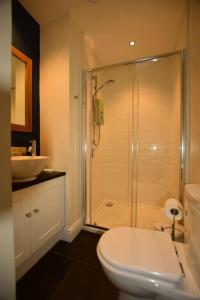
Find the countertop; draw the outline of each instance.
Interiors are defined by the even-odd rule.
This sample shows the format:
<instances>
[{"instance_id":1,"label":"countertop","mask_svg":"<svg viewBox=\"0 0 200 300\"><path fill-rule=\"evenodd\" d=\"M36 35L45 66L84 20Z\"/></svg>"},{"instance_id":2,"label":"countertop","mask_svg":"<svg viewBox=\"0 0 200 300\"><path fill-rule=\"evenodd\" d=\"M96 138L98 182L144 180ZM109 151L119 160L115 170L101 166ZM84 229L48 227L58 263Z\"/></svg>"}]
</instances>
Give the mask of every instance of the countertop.
<instances>
[{"instance_id":1,"label":"countertop","mask_svg":"<svg viewBox=\"0 0 200 300\"><path fill-rule=\"evenodd\" d=\"M37 184L40 183L53 179L59 177L64 176L67 174L64 172L54 171L50 173L48 173L43 171L43 172L40 173L36 179L28 182L13 182L12 185L12 190L13 192L18 190L26 188Z\"/></svg>"}]
</instances>

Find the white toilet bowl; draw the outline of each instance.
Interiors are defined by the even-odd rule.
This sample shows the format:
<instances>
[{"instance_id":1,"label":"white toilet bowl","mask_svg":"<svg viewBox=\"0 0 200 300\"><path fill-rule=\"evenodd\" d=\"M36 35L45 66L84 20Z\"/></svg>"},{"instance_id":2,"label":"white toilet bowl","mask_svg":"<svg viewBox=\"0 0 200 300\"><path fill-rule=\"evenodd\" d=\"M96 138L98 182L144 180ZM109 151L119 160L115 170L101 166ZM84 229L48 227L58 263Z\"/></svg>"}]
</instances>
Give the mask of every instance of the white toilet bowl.
<instances>
[{"instance_id":1,"label":"white toilet bowl","mask_svg":"<svg viewBox=\"0 0 200 300\"><path fill-rule=\"evenodd\" d=\"M127 227L120 227L109 230L101 237L97 246L97 253L103 269L110 280L120 291L119 300L145 299L168 300L168 299L185 300L200 299L200 291L186 260L185 255L184 244L178 243L173 243L169 235L164 233L151 230Z\"/></svg>"}]
</instances>

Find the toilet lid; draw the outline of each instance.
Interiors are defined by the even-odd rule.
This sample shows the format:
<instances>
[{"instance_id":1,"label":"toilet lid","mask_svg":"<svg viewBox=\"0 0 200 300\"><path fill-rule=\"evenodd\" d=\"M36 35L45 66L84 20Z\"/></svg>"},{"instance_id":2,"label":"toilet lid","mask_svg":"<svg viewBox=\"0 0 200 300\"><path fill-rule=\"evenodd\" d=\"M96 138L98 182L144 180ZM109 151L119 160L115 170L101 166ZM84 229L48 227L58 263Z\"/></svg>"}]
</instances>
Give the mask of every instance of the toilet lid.
<instances>
[{"instance_id":1,"label":"toilet lid","mask_svg":"<svg viewBox=\"0 0 200 300\"><path fill-rule=\"evenodd\" d=\"M173 282L179 282L183 276L170 235L165 233L151 230L127 227L118 227L110 230L103 234L98 243L98 248L101 255L106 261L115 267L128 272L133 272L145 276L150 276L148 277Z\"/></svg>"}]
</instances>

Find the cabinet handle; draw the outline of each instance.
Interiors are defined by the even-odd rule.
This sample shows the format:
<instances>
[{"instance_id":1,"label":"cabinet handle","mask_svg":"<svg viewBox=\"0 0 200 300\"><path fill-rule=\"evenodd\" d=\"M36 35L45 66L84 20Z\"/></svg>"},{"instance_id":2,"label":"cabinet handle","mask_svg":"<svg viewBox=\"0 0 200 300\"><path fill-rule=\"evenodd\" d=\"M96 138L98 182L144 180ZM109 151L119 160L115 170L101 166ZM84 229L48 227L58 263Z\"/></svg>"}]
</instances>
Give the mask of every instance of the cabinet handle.
<instances>
[{"instance_id":1,"label":"cabinet handle","mask_svg":"<svg viewBox=\"0 0 200 300\"><path fill-rule=\"evenodd\" d=\"M37 208L32 211L35 213L39 213L39 209Z\"/></svg>"},{"instance_id":2,"label":"cabinet handle","mask_svg":"<svg viewBox=\"0 0 200 300\"><path fill-rule=\"evenodd\" d=\"M24 215L28 218L29 218L33 215L32 214L31 212L27 213Z\"/></svg>"}]
</instances>

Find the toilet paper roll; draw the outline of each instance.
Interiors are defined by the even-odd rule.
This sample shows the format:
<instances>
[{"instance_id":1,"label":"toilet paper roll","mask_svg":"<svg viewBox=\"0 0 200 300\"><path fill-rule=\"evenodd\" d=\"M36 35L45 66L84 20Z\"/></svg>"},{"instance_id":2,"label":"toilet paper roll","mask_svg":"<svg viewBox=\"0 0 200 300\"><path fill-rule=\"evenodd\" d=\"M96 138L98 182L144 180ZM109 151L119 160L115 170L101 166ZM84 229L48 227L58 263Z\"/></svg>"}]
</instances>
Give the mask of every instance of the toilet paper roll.
<instances>
[{"instance_id":1,"label":"toilet paper roll","mask_svg":"<svg viewBox=\"0 0 200 300\"><path fill-rule=\"evenodd\" d=\"M177 221L182 219L183 215L183 208L181 204L178 200L172 198L167 200L166 200L164 208L165 215L171 219L173 219L174 218L174 214L175 214L175 220L177 220Z\"/></svg>"}]
</instances>

